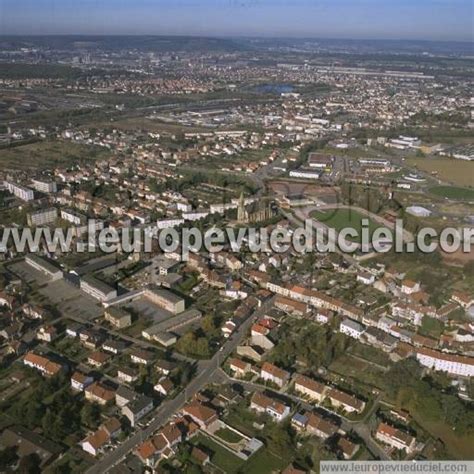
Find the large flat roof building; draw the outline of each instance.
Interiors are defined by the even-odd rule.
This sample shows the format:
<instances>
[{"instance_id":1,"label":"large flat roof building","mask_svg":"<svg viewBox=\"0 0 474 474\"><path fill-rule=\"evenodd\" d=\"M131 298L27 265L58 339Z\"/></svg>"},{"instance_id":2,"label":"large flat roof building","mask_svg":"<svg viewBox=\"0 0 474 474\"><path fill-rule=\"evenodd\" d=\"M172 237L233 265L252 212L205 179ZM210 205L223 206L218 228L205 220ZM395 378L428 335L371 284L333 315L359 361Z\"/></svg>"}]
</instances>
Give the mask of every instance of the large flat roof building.
<instances>
[{"instance_id":1,"label":"large flat roof building","mask_svg":"<svg viewBox=\"0 0 474 474\"><path fill-rule=\"evenodd\" d=\"M112 299L117 297L117 290L111 287L105 283L97 279L91 275L88 275L81 278L80 284L80 288L85 292L94 298L102 302L108 301Z\"/></svg>"},{"instance_id":2,"label":"large flat roof building","mask_svg":"<svg viewBox=\"0 0 474 474\"><path fill-rule=\"evenodd\" d=\"M37 270L50 277L54 280L58 280L63 278L63 274L62 270L51 263L45 259L35 254L30 254L25 257L25 262Z\"/></svg>"},{"instance_id":3,"label":"large flat roof building","mask_svg":"<svg viewBox=\"0 0 474 474\"><path fill-rule=\"evenodd\" d=\"M145 292L145 297L158 306L174 314L179 314L185 310L185 303L184 299L167 290L158 288L147 288Z\"/></svg>"}]
</instances>

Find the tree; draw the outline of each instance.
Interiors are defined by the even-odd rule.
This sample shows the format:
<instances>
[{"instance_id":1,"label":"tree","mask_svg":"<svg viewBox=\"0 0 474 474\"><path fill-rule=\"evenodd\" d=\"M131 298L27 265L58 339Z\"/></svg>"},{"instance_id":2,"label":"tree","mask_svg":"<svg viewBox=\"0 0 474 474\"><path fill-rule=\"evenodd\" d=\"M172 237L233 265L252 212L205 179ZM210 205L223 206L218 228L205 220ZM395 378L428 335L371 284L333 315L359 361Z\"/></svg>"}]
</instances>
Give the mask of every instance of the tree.
<instances>
[{"instance_id":1,"label":"tree","mask_svg":"<svg viewBox=\"0 0 474 474\"><path fill-rule=\"evenodd\" d=\"M464 270L463 271L464 275L467 276L473 277L474 275L474 261L471 261L464 266Z\"/></svg>"},{"instance_id":2,"label":"tree","mask_svg":"<svg viewBox=\"0 0 474 474\"><path fill-rule=\"evenodd\" d=\"M196 355L200 356L205 357L209 356L210 353L209 344L208 340L204 337L202 337L197 340L196 349Z\"/></svg>"},{"instance_id":3,"label":"tree","mask_svg":"<svg viewBox=\"0 0 474 474\"><path fill-rule=\"evenodd\" d=\"M51 438L56 439L56 436L53 435L56 433L55 427L56 421L56 416L51 409L48 409L43 417L42 421L42 425L43 431L46 435L47 436Z\"/></svg>"},{"instance_id":4,"label":"tree","mask_svg":"<svg viewBox=\"0 0 474 474\"><path fill-rule=\"evenodd\" d=\"M24 415L24 419L29 428L33 428L37 426L41 423L42 418L44 411L42 404L34 400L29 400L25 408Z\"/></svg>"},{"instance_id":5,"label":"tree","mask_svg":"<svg viewBox=\"0 0 474 474\"><path fill-rule=\"evenodd\" d=\"M189 331L183 335L178 341L176 345L177 349L182 352L185 353L195 353L196 347L196 339L193 332Z\"/></svg>"},{"instance_id":6,"label":"tree","mask_svg":"<svg viewBox=\"0 0 474 474\"><path fill-rule=\"evenodd\" d=\"M186 468L186 473L189 474L202 474L203 472L203 471L200 466L197 465L192 463L189 463Z\"/></svg>"},{"instance_id":7,"label":"tree","mask_svg":"<svg viewBox=\"0 0 474 474\"><path fill-rule=\"evenodd\" d=\"M290 429L288 425L284 425L272 424L269 429L268 434L267 442L269 450L281 457L289 458L294 449L294 441Z\"/></svg>"},{"instance_id":8,"label":"tree","mask_svg":"<svg viewBox=\"0 0 474 474\"><path fill-rule=\"evenodd\" d=\"M37 453L33 453L21 458L17 472L21 474L41 474L41 467L40 469L41 460Z\"/></svg>"},{"instance_id":9,"label":"tree","mask_svg":"<svg viewBox=\"0 0 474 474\"><path fill-rule=\"evenodd\" d=\"M63 463L52 466L49 470L51 474L68 474L72 472L72 470L71 466L69 462L63 462Z\"/></svg>"},{"instance_id":10,"label":"tree","mask_svg":"<svg viewBox=\"0 0 474 474\"><path fill-rule=\"evenodd\" d=\"M211 315L207 315L202 319L201 323L201 327L204 333L209 335L213 335L216 331L216 327L214 319L215 318Z\"/></svg>"},{"instance_id":11,"label":"tree","mask_svg":"<svg viewBox=\"0 0 474 474\"><path fill-rule=\"evenodd\" d=\"M83 407L80 412L80 418L82 424L92 429L96 428L100 422L100 418L101 412L100 408L97 404L93 403L85 403Z\"/></svg>"},{"instance_id":12,"label":"tree","mask_svg":"<svg viewBox=\"0 0 474 474\"><path fill-rule=\"evenodd\" d=\"M193 371L193 367L189 364L187 364L182 368L181 373L179 378L179 382L181 386L185 386L188 384L192 377Z\"/></svg>"},{"instance_id":13,"label":"tree","mask_svg":"<svg viewBox=\"0 0 474 474\"><path fill-rule=\"evenodd\" d=\"M5 471L14 464L15 464L18 459L17 451L17 447L15 446L10 446L12 447L7 447L4 449L0 451L0 469L1 471Z\"/></svg>"}]
</instances>

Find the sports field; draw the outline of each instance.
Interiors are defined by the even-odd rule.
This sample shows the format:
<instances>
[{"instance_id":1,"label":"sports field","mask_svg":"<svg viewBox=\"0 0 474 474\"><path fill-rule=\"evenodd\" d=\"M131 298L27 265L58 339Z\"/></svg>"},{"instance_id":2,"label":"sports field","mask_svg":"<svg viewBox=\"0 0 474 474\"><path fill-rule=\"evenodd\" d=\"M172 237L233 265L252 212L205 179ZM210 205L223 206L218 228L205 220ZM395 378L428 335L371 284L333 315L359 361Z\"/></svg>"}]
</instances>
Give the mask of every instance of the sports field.
<instances>
[{"instance_id":1,"label":"sports field","mask_svg":"<svg viewBox=\"0 0 474 474\"><path fill-rule=\"evenodd\" d=\"M380 226L375 222L366 216L356 211L349 209L333 209L335 210L313 211L309 216L331 228L334 228L338 233L342 230L348 228L354 229L358 232L359 236L358 238L350 239L356 242L361 242L362 221L367 218L369 222L369 230L371 235Z\"/></svg>"},{"instance_id":2,"label":"sports field","mask_svg":"<svg viewBox=\"0 0 474 474\"><path fill-rule=\"evenodd\" d=\"M436 158L410 158L405 161L408 165L417 167L420 170L430 173L436 173L439 178L443 180L451 183L456 186L474 186L474 162L459 160L451 158L438 157Z\"/></svg>"},{"instance_id":3,"label":"sports field","mask_svg":"<svg viewBox=\"0 0 474 474\"><path fill-rule=\"evenodd\" d=\"M454 200L474 201L474 189L471 189L453 186L436 186L429 189L430 193L431 193L437 196Z\"/></svg>"}]
</instances>

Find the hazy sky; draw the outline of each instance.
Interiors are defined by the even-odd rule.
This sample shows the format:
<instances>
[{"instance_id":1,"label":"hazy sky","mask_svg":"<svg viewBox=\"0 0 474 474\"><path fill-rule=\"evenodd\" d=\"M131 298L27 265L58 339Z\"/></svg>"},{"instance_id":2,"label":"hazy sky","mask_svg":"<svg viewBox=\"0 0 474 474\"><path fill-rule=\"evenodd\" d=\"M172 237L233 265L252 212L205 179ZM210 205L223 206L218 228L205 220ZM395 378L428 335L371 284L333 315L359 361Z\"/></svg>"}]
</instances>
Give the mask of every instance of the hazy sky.
<instances>
[{"instance_id":1,"label":"hazy sky","mask_svg":"<svg viewBox=\"0 0 474 474\"><path fill-rule=\"evenodd\" d=\"M473 0L0 0L0 34L151 34L292 36L354 38L461 40L473 41Z\"/></svg>"}]
</instances>

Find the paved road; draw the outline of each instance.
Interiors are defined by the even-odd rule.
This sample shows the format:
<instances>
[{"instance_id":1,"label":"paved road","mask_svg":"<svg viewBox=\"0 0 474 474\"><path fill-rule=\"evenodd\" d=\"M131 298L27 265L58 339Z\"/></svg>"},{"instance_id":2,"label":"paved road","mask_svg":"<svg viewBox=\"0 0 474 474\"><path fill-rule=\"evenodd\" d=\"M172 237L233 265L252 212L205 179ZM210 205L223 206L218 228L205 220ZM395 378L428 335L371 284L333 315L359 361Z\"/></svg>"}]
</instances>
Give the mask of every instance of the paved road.
<instances>
[{"instance_id":1,"label":"paved road","mask_svg":"<svg viewBox=\"0 0 474 474\"><path fill-rule=\"evenodd\" d=\"M87 471L87 474L101 474L107 472L118 463L135 448L167 422L167 420L184 406L191 398L208 384L218 372L220 365L224 360L228 356L236 349L256 319L264 315L267 310L273 305L274 298L272 298L250 316L239 328L233 335L211 359L207 361L203 361L198 363L196 376L185 389L176 398L165 402L157 409L153 420L149 426L138 431L119 446L113 451L107 454L98 462Z\"/></svg>"}]
</instances>

